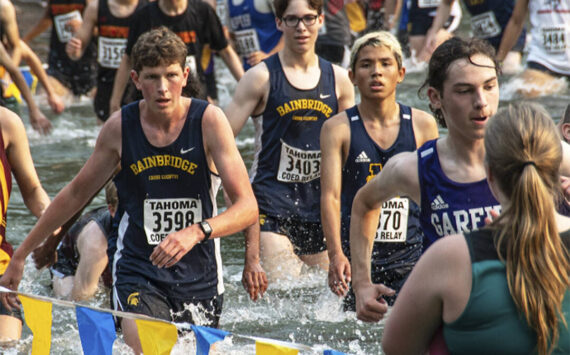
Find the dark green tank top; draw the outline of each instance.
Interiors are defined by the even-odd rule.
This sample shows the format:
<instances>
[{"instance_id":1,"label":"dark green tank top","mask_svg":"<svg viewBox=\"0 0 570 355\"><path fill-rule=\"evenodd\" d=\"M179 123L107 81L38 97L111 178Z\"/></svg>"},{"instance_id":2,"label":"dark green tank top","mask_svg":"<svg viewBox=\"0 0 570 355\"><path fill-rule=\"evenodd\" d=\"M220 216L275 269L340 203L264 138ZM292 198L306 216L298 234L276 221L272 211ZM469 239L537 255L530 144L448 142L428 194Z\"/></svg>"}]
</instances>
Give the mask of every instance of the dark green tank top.
<instances>
[{"instance_id":1,"label":"dark green tank top","mask_svg":"<svg viewBox=\"0 0 570 355\"><path fill-rule=\"evenodd\" d=\"M505 266L499 259L493 240L493 232L488 229L482 229L465 235L470 254L472 265L472 288L469 300L463 312L457 320L451 323L445 323L443 328L445 340L451 354L531 354L536 353L536 334L528 325L524 317L517 309L508 289ZM553 354L570 354L570 330L560 321L559 326L560 338ZM570 290L567 290L562 307L567 322L570 326ZM561 234L564 244L570 250L570 230Z\"/></svg>"}]
</instances>

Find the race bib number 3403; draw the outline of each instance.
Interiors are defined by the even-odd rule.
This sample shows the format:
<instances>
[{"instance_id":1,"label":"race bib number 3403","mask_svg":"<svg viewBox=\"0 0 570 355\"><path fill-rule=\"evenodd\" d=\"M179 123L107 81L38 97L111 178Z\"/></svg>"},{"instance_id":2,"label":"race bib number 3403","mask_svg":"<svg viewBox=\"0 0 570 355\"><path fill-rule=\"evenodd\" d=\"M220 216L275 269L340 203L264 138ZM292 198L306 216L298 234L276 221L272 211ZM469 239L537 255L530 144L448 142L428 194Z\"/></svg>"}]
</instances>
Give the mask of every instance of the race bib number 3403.
<instances>
[{"instance_id":1,"label":"race bib number 3403","mask_svg":"<svg viewBox=\"0 0 570 355\"><path fill-rule=\"evenodd\" d=\"M197 199L186 198L184 199L148 199L144 201L144 227L147 240L149 245L157 245L169 234L173 232L178 231L202 220L202 210L201 201Z\"/></svg>"},{"instance_id":2,"label":"race bib number 3403","mask_svg":"<svg viewBox=\"0 0 570 355\"><path fill-rule=\"evenodd\" d=\"M321 154L320 150L303 150L292 147L283 142L282 142L280 161L277 178L278 181L294 183L305 183L320 177L320 160Z\"/></svg>"},{"instance_id":3,"label":"race bib number 3403","mask_svg":"<svg viewBox=\"0 0 570 355\"><path fill-rule=\"evenodd\" d=\"M409 199L397 197L383 203L381 211L380 220L375 240L375 242L405 242L407 235L408 216L409 208Z\"/></svg>"}]
</instances>

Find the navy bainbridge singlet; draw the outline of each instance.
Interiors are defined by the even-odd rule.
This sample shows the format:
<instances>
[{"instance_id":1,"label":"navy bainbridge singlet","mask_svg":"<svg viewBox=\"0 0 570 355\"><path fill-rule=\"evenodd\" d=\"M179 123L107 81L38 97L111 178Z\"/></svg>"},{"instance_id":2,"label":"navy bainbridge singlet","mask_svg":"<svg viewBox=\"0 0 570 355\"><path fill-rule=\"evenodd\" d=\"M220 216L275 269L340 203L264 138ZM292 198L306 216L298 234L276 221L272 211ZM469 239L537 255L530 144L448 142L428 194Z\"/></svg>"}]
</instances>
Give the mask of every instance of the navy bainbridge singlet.
<instances>
[{"instance_id":1,"label":"navy bainbridge singlet","mask_svg":"<svg viewBox=\"0 0 570 355\"><path fill-rule=\"evenodd\" d=\"M185 123L177 139L170 146L156 147L149 143L145 135L140 120L139 101L122 107L122 146L121 171L115 178L119 199L119 211L123 211L119 228L113 275L115 283L128 282L131 276L142 277L167 293L185 298L207 299L223 292L223 288L219 239L197 244L175 266L160 269L152 265L149 257L153 250L168 234L215 215L217 210L215 195L219 186L219 178L210 171L205 155L202 134L202 116L208 104L204 101L192 99Z\"/></svg>"},{"instance_id":2,"label":"navy bainbridge singlet","mask_svg":"<svg viewBox=\"0 0 570 355\"><path fill-rule=\"evenodd\" d=\"M265 60L270 76L270 90L265 110L260 116L254 118L256 129L256 151L252 169L252 185L260 210L271 216L282 218L291 218L308 222L320 222L320 131L325 120L336 114L338 107L333 68L331 64L319 57L319 64L321 75L318 83L313 89L301 90L292 86L286 77L277 54Z\"/></svg>"},{"instance_id":3,"label":"navy bainbridge singlet","mask_svg":"<svg viewBox=\"0 0 570 355\"><path fill-rule=\"evenodd\" d=\"M388 149L382 149L368 134L360 116L357 105L346 110L350 125L350 146L347 158L343 168L342 177L341 208L341 236L343 251L350 259L349 240L350 217L353 200L358 190L380 172L389 159L398 153L417 150L410 107L400 104L400 128L395 142ZM421 254L423 237L419 221L419 206L406 197L396 197L383 204L377 233L374 244L372 255L373 273L377 270L385 271L406 266L413 266Z\"/></svg>"}]
</instances>

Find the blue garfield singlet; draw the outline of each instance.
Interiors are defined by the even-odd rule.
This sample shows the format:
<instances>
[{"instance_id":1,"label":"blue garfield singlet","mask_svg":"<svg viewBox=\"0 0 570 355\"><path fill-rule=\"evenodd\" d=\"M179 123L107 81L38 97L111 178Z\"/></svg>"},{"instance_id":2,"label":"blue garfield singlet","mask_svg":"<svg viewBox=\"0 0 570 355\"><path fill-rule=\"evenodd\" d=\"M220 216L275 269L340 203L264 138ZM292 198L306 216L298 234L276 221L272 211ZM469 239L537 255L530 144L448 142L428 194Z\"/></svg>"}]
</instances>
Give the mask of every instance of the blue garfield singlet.
<instances>
[{"instance_id":1,"label":"blue garfield singlet","mask_svg":"<svg viewBox=\"0 0 570 355\"><path fill-rule=\"evenodd\" d=\"M442 170L436 148L437 139L427 142L418 149L418 164L419 184L421 192L420 220L424 235L424 251L436 240L444 236L452 234L472 231L484 226L484 219L489 216L492 209L500 212L501 207L490 191L486 179L471 183L461 183L450 180Z\"/></svg>"},{"instance_id":2,"label":"blue garfield singlet","mask_svg":"<svg viewBox=\"0 0 570 355\"><path fill-rule=\"evenodd\" d=\"M208 104L204 101L192 99L185 123L177 139L166 147L156 147L149 143L145 135L140 120L139 101L122 107L122 146L121 171L115 178L119 199L118 211L122 211L113 271L113 281L117 284L128 284L131 274L137 278L141 276L166 293L181 298L207 299L223 292L223 288L219 239L196 244L174 267L160 269L152 265L149 257L156 245L170 233L214 216L217 210L215 197L219 184L219 178L210 171L206 159L202 137L202 115Z\"/></svg>"},{"instance_id":3,"label":"blue garfield singlet","mask_svg":"<svg viewBox=\"0 0 570 355\"><path fill-rule=\"evenodd\" d=\"M228 6L230 21L230 28L235 37L235 41L237 52L242 58L242 64L246 70L251 67L244 59L250 54L257 51L261 51L268 53L277 45L283 33L276 28L275 16L269 5L269 1L265 0L259 1L259 5L267 8L268 12L261 12L256 6L259 0L228 0Z\"/></svg>"},{"instance_id":4,"label":"blue garfield singlet","mask_svg":"<svg viewBox=\"0 0 570 355\"><path fill-rule=\"evenodd\" d=\"M307 222L320 222L320 131L324 121L337 113L338 108L333 69L332 64L319 57L321 73L319 81L315 88L307 90L300 90L289 84L282 67L277 53L265 60L270 76L270 89L265 111L259 116L254 118L256 133L256 151L252 169L252 185L260 210L268 215L279 218L291 218Z\"/></svg>"},{"instance_id":5,"label":"blue garfield singlet","mask_svg":"<svg viewBox=\"0 0 570 355\"><path fill-rule=\"evenodd\" d=\"M400 110L400 126L398 135L394 143L387 149L383 149L369 136L361 119L357 105L346 110L350 125L351 134L349 151L342 173L341 212L342 230L341 238L344 253L350 258L349 247L349 229L352 204L358 189L368 182L381 171L383 167L391 157L401 152L417 150L410 107L399 104ZM419 206L406 197L396 197L383 204L379 225L372 253L373 270L385 270L398 268L404 266L414 265L421 254L423 235L421 231L419 220Z\"/></svg>"}]
</instances>

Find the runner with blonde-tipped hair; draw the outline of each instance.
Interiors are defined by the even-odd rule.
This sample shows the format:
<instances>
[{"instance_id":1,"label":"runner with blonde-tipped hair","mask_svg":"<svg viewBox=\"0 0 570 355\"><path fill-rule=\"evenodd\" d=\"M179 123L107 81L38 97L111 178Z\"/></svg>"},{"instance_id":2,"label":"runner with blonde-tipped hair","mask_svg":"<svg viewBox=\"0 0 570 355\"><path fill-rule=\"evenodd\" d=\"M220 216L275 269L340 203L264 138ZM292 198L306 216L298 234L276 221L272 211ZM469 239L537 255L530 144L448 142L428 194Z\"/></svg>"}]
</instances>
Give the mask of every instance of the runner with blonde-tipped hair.
<instances>
[{"instance_id":1,"label":"runner with blonde-tipped hair","mask_svg":"<svg viewBox=\"0 0 570 355\"><path fill-rule=\"evenodd\" d=\"M380 172L392 156L405 151L412 152L424 143L439 136L436 120L426 112L396 102L396 87L404 78L405 70L402 66L402 55L400 45L396 38L388 32L372 32L358 39L352 49L349 76L354 85L358 87L361 98L360 103L334 116L324 124L321 133L322 168L321 185L321 217L330 262L328 281L331 291L340 296L346 295L343 306L347 310L355 310L354 292L348 287L351 277L349 239L350 218L352 202L358 189ZM419 225L419 207L407 197L396 197L385 204L373 243L372 270L372 280L376 283L381 283L398 291L403 284L422 251L423 234ZM392 303L395 297L391 297L388 302Z\"/></svg>"}]
</instances>

